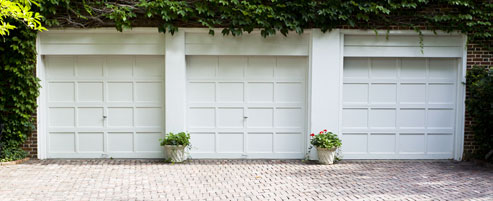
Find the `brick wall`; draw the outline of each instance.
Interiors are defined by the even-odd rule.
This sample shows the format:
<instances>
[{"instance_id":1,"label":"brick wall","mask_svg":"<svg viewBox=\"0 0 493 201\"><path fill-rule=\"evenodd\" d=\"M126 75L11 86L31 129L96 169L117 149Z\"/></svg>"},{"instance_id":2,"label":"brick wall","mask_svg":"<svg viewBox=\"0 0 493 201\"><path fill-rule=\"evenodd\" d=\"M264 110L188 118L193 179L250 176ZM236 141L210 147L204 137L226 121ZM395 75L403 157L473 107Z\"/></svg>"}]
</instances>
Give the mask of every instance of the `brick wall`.
<instances>
[{"instance_id":1,"label":"brick wall","mask_svg":"<svg viewBox=\"0 0 493 201\"><path fill-rule=\"evenodd\" d=\"M28 152L28 156L32 158L37 158L37 131L33 131L29 137L28 135L28 138L25 143L22 147L22 149Z\"/></svg>"},{"instance_id":2,"label":"brick wall","mask_svg":"<svg viewBox=\"0 0 493 201\"><path fill-rule=\"evenodd\" d=\"M467 69L471 69L474 66L493 66L493 50L492 52L493 44L493 39L488 41L478 41L472 42L468 45L467 50ZM473 122L466 110L465 124L464 143L464 159L468 159L468 158L478 147L474 139L474 134L471 128ZM466 100L469 94L469 93L466 89Z\"/></svg>"}]
</instances>

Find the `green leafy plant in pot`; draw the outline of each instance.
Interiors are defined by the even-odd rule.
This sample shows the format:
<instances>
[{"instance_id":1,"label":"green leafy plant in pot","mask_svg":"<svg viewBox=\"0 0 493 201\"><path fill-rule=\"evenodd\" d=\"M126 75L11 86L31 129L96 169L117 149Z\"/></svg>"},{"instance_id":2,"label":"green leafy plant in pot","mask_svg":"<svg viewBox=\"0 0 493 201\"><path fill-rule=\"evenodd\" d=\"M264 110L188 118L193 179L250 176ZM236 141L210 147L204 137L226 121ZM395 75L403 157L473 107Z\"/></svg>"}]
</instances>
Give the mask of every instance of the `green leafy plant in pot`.
<instances>
[{"instance_id":1,"label":"green leafy plant in pot","mask_svg":"<svg viewBox=\"0 0 493 201\"><path fill-rule=\"evenodd\" d=\"M185 159L185 148L188 148L190 145L190 134L185 132L182 132L175 134L171 132L167 134L166 135L164 139L160 139L160 146L164 146L167 157L171 162L183 162Z\"/></svg>"},{"instance_id":2,"label":"green leafy plant in pot","mask_svg":"<svg viewBox=\"0 0 493 201\"><path fill-rule=\"evenodd\" d=\"M310 141L312 145L316 147L319 160L320 163L325 164L333 164L335 157L335 155L337 148L341 147L342 143L341 141L336 134L326 131L328 130L324 130L322 131L321 131L317 134L311 133L311 139Z\"/></svg>"}]
</instances>

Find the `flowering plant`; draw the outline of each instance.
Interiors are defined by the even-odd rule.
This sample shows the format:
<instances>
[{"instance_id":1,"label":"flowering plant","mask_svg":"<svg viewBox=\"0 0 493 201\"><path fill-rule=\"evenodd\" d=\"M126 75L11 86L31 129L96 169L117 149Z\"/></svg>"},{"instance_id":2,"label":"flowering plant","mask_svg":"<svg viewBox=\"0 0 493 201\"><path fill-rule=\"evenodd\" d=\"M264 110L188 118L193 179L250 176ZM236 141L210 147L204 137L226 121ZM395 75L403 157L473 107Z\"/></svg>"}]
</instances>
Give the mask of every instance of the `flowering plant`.
<instances>
[{"instance_id":1,"label":"flowering plant","mask_svg":"<svg viewBox=\"0 0 493 201\"><path fill-rule=\"evenodd\" d=\"M311 141L310 141L313 146L320 148L324 148L331 149L340 147L342 144L341 140L339 139L337 135L331 132L329 132L325 129L326 130L321 131L317 134L311 133Z\"/></svg>"}]
</instances>

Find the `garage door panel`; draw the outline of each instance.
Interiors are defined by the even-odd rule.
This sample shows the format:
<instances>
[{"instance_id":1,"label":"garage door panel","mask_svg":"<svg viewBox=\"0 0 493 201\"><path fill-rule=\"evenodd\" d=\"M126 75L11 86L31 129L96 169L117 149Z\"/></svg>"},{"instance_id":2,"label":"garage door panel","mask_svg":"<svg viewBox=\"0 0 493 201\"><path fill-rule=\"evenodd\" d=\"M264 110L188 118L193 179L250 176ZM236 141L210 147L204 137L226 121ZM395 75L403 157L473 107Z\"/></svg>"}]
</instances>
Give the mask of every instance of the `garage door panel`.
<instances>
[{"instance_id":1,"label":"garage door panel","mask_svg":"<svg viewBox=\"0 0 493 201\"><path fill-rule=\"evenodd\" d=\"M136 82L135 85L135 94L136 94L135 98L136 102L155 102L159 103L163 101L162 100L164 90L161 82Z\"/></svg>"},{"instance_id":2,"label":"garage door panel","mask_svg":"<svg viewBox=\"0 0 493 201\"><path fill-rule=\"evenodd\" d=\"M89 79L99 78L101 79L103 75L103 71L104 57L102 56L78 56L76 59L76 76L82 78L91 78Z\"/></svg>"},{"instance_id":3,"label":"garage door panel","mask_svg":"<svg viewBox=\"0 0 493 201\"><path fill-rule=\"evenodd\" d=\"M345 158L354 159L420 159L443 159L452 158L455 129L455 118L457 61L453 59L399 58L346 58L344 64L344 72L349 74L344 76L343 86L343 106L342 117L343 153ZM365 63L370 65L370 72L367 79L365 75L368 70L364 67ZM369 97L369 104L365 104L365 96ZM365 94L365 84L370 90Z\"/></svg>"},{"instance_id":4,"label":"garage door panel","mask_svg":"<svg viewBox=\"0 0 493 201\"><path fill-rule=\"evenodd\" d=\"M425 129L426 125L426 112L424 108L408 108L410 109L405 108L407 109L402 109L398 110L397 119L397 124L399 128L404 129Z\"/></svg>"},{"instance_id":5,"label":"garage door panel","mask_svg":"<svg viewBox=\"0 0 493 201\"><path fill-rule=\"evenodd\" d=\"M75 137L74 133L68 132L63 132L58 133L50 132L49 135L49 151L55 153L74 153L75 151Z\"/></svg>"},{"instance_id":6,"label":"garage door panel","mask_svg":"<svg viewBox=\"0 0 493 201\"><path fill-rule=\"evenodd\" d=\"M106 65L105 63L106 74L110 80L119 80L132 78L133 74L133 64L135 63L134 58L135 57L129 56L112 56L106 58Z\"/></svg>"},{"instance_id":7,"label":"garage door panel","mask_svg":"<svg viewBox=\"0 0 493 201\"><path fill-rule=\"evenodd\" d=\"M214 128L215 126L215 108L189 108L188 111L188 128Z\"/></svg>"},{"instance_id":8,"label":"garage door panel","mask_svg":"<svg viewBox=\"0 0 493 201\"><path fill-rule=\"evenodd\" d=\"M396 59L390 58L376 58L371 60L371 69L370 73L372 78L396 78L397 76Z\"/></svg>"},{"instance_id":9,"label":"garage door panel","mask_svg":"<svg viewBox=\"0 0 493 201\"><path fill-rule=\"evenodd\" d=\"M360 104L364 104L368 103L369 96L368 98L369 91L368 88L368 84L358 84L352 83L350 84L343 84L343 91L345 92L343 95L343 100L345 103Z\"/></svg>"},{"instance_id":10,"label":"garage door panel","mask_svg":"<svg viewBox=\"0 0 493 201\"><path fill-rule=\"evenodd\" d=\"M279 83L279 81L276 86L276 90L275 99L277 102L284 103L288 103L292 102L297 103L303 103L305 99L305 88L303 83L299 82L283 82Z\"/></svg>"},{"instance_id":11,"label":"garage door panel","mask_svg":"<svg viewBox=\"0 0 493 201\"><path fill-rule=\"evenodd\" d=\"M304 108L305 100L305 83L307 59L302 57L243 56L188 56L187 61L188 81L187 98L188 108L187 123L193 141L200 145L192 150L193 157L208 158L272 158L278 156L284 158L298 158L302 157L304 141L303 137L305 120ZM210 70L209 76L203 76L198 73L207 74ZM213 74L213 70L217 71L217 75Z\"/></svg>"},{"instance_id":12,"label":"garage door panel","mask_svg":"<svg viewBox=\"0 0 493 201\"><path fill-rule=\"evenodd\" d=\"M368 152L375 154L391 154L396 152L396 134L394 133L371 133L369 137L368 148Z\"/></svg>"},{"instance_id":13,"label":"garage door panel","mask_svg":"<svg viewBox=\"0 0 493 201\"><path fill-rule=\"evenodd\" d=\"M192 148L191 151L193 153L214 153L215 151L216 144L215 133L206 133L190 132Z\"/></svg>"},{"instance_id":14,"label":"garage door panel","mask_svg":"<svg viewBox=\"0 0 493 201\"><path fill-rule=\"evenodd\" d=\"M244 77L244 71L245 67L247 64L247 59L246 57L236 56L230 56L228 57L219 57L218 60L218 78L222 80L241 79Z\"/></svg>"},{"instance_id":15,"label":"garage door panel","mask_svg":"<svg viewBox=\"0 0 493 201\"><path fill-rule=\"evenodd\" d=\"M111 127L132 127L133 125L133 108L127 107L128 108L120 107L116 107L114 108L108 108L108 118L107 116L108 122L108 126Z\"/></svg>"},{"instance_id":16,"label":"garage door panel","mask_svg":"<svg viewBox=\"0 0 493 201\"><path fill-rule=\"evenodd\" d=\"M351 119L351 121L343 121L343 128L347 129L348 127L349 129L356 128L367 128L368 126L368 109L350 108L352 109L346 108L344 109L343 110L343 119Z\"/></svg>"},{"instance_id":17,"label":"garage door panel","mask_svg":"<svg viewBox=\"0 0 493 201\"><path fill-rule=\"evenodd\" d=\"M396 84L392 84L386 83L384 84L372 84L370 87L370 102L374 104L383 104L396 103Z\"/></svg>"},{"instance_id":18,"label":"garage door panel","mask_svg":"<svg viewBox=\"0 0 493 201\"><path fill-rule=\"evenodd\" d=\"M104 97L103 90L103 83L101 82L78 82L77 85L77 98L79 102L103 102L103 95Z\"/></svg>"},{"instance_id":19,"label":"garage door panel","mask_svg":"<svg viewBox=\"0 0 493 201\"><path fill-rule=\"evenodd\" d=\"M244 151L243 146L244 148L244 134L242 133L218 133L217 138L218 136L217 145L217 149L219 153L243 153Z\"/></svg>"},{"instance_id":20,"label":"garage door panel","mask_svg":"<svg viewBox=\"0 0 493 201\"><path fill-rule=\"evenodd\" d=\"M426 77L426 60L422 59L410 58L404 58L401 60L401 64L400 75L401 79L421 79Z\"/></svg>"},{"instance_id":21,"label":"garage door panel","mask_svg":"<svg viewBox=\"0 0 493 201\"><path fill-rule=\"evenodd\" d=\"M75 100L75 84L72 82L52 82L48 83L48 101L53 102L74 102Z\"/></svg>"},{"instance_id":22,"label":"garage door panel","mask_svg":"<svg viewBox=\"0 0 493 201\"><path fill-rule=\"evenodd\" d=\"M301 108L276 108L275 115L275 127L280 128L303 128L304 123L303 120L303 116L304 118L303 112Z\"/></svg>"},{"instance_id":23,"label":"garage door panel","mask_svg":"<svg viewBox=\"0 0 493 201\"><path fill-rule=\"evenodd\" d=\"M273 126L273 121L274 109L272 108L249 108L248 111L248 128L272 128Z\"/></svg>"},{"instance_id":24,"label":"garage door panel","mask_svg":"<svg viewBox=\"0 0 493 201\"><path fill-rule=\"evenodd\" d=\"M247 89L248 91L248 96L247 101L250 102L273 102L274 98L274 84L272 83L248 83Z\"/></svg>"},{"instance_id":25,"label":"garage door panel","mask_svg":"<svg viewBox=\"0 0 493 201\"><path fill-rule=\"evenodd\" d=\"M162 151L162 147L160 145L159 139L161 139L164 137L162 133L152 133L140 132L136 132L135 137L135 150L138 152L160 152ZM148 143L151 142L153 143Z\"/></svg>"},{"instance_id":26,"label":"garage door panel","mask_svg":"<svg viewBox=\"0 0 493 201\"><path fill-rule=\"evenodd\" d=\"M46 75L47 79L52 80L68 80L74 77L75 75L74 60L76 59L72 56L51 56L46 58L46 64L49 68L46 68Z\"/></svg>"},{"instance_id":27,"label":"garage door panel","mask_svg":"<svg viewBox=\"0 0 493 201\"><path fill-rule=\"evenodd\" d=\"M217 84L217 92L218 90L217 97L217 102L243 102L244 100L244 83L221 82ZM207 92L202 92L205 93Z\"/></svg>"},{"instance_id":28,"label":"garage door panel","mask_svg":"<svg viewBox=\"0 0 493 201\"><path fill-rule=\"evenodd\" d=\"M307 62L305 58L291 57L280 57L277 59L276 72L276 78L279 79L295 79L304 80L305 78L305 68L300 68L300 66L306 66L306 62Z\"/></svg>"},{"instance_id":29,"label":"garage door panel","mask_svg":"<svg viewBox=\"0 0 493 201\"><path fill-rule=\"evenodd\" d=\"M104 133L102 132L79 132L78 135L78 146L79 152L90 152L95 153L93 152L102 153L104 152Z\"/></svg>"},{"instance_id":30,"label":"garage door panel","mask_svg":"<svg viewBox=\"0 0 493 201\"><path fill-rule=\"evenodd\" d=\"M435 128L453 128L454 123L454 119L455 113L454 115L454 110L448 109L430 109L428 112L428 118L427 116L428 122L428 127Z\"/></svg>"},{"instance_id":31,"label":"garage door panel","mask_svg":"<svg viewBox=\"0 0 493 201\"><path fill-rule=\"evenodd\" d=\"M108 92L107 93L108 101L111 102L132 102L133 100L133 83L131 82L108 82L107 85Z\"/></svg>"},{"instance_id":32,"label":"garage door panel","mask_svg":"<svg viewBox=\"0 0 493 201\"><path fill-rule=\"evenodd\" d=\"M252 132L248 133L248 146L247 148L249 153L272 153L273 151L273 145L272 147L273 141L273 134L271 133L250 133Z\"/></svg>"},{"instance_id":33,"label":"garage door panel","mask_svg":"<svg viewBox=\"0 0 493 201\"><path fill-rule=\"evenodd\" d=\"M399 146L400 154L424 154L426 150L425 147L425 134L423 133L401 133L399 137Z\"/></svg>"},{"instance_id":34,"label":"garage door panel","mask_svg":"<svg viewBox=\"0 0 493 201\"><path fill-rule=\"evenodd\" d=\"M204 56L196 56L192 57L187 57L187 71L187 75L189 79L212 79L216 77L216 71L218 63L218 58L216 57Z\"/></svg>"},{"instance_id":35,"label":"garage door panel","mask_svg":"<svg viewBox=\"0 0 493 201\"><path fill-rule=\"evenodd\" d=\"M380 109L371 109L369 113L369 121L368 123L370 128L395 128L396 118L396 113L395 109L384 109L378 108Z\"/></svg>"},{"instance_id":36,"label":"garage door panel","mask_svg":"<svg viewBox=\"0 0 493 201\"><path fill-rule=\"evenodd\" d=\"M274 57L249 57L248 60L248 65L246 69L246 76L247 80L266 79L272 79L274 76L274 69L276 66L276 58Z\"/></svg>"},{"instance_id":37,"label":"garage door panel","mask_svg":"<svg viewBox=\"0 0 493 201\"><path fill-rule=\"evenodd\" d=\"M299 143L303 141L302 134L300 133L276 133L274 139L275 139L274 146L274 151L277 153L301 153L302 151L303 143Z\"/></svg>"},{"instance_id":38,"label":"garage door panel","mask_svg":"<svg viewBox=\"0 0 493 201\"><path fill-rule=\"evenodd\" d=\"M399 103L402 104L425 104L426 102L426 85L424 84L401 84L399 87L399 91L401 91L404 93L400 93L399 99Z\"/></svg>"},{"instance_id":39,"label":"garage door panel","mask_svg":"<svg viewBox=\"0 0 493 201\"><path fill-rule=\"evenodd\" d=\"M220 128L243 128L244 120L245 122L244 116L245 116L243 108L218 108L217 111L217 127Z\"/></svg>"},{"instance_id":40,"label":"garage door panel","mask_svg":"<svg viewBox=\"0 0 493 201\"><path fill-rule=\"evenodd\" d=\"M355 78L364 79L369 77L369 59L367 58L355 58L348 60L349 59L344 60L344 68L343 72L344 78Z\"/></svg>"},{"instance_id":41,"label":"garage door panel","mask_svg":"<svg viewBox=\"0 0 493 201\"><path fill-rule=\"evenodd\" d=\"M433 79L442 79L455 80L456 78L456 72L457 72L456 68L451 68L451 66L457 66L455 60L447 59L430 59L429 62L429 77Z\"/></svg>"},{"instance_id":42,"label":"garage door panel","mask_svg":"<svg viewBox=\"0 0 493 201\"><path fill-rule=\"evenodd\" d=\"M187 101L190 102L214 102L216 94L215 83L207 82L190 82L192 83L188 83L187 92Z\"/></svg>"},{"instance_id":43,"label":"garage door panel","mask_svg":"<svg viewBox=\"0 0 493 201\"><path fill-rule=\"evenodd\" d=\"M455 85L453 84L429 84L428 87L429 94L428 99L428 103L433 104L453 104L455 99Z\"/></svg>"},{"instance_id":44,"label":"garage door panel","mask_svg":"<svg viewBox=\"0 0 493 201\"><path fill-rule=\"evenodd\" d=\"M133 150L133 133L127 132L108 132L108 152L132 152Z\"/></svg>"},{"instance_id":45,"label":"garage door panel","mask_svg":"<svg viewBox=\"0 0 493 201\"><path fill-rule=\"evenodd\" d=\"M140 56L135 58L135 77L148 79L149 78L154 78L158 79L162 77L163 77L163 70L162 66L164 66L164 61L162 57L148 56Z\"/></svg>"},{"instance_id":46,"label":"garage door panel","mask_svg":"<svg viewBox=\"0 0 493 201\"><path fill-rule=\"evenodd\" d=\"M442 154L452 154L453 150L453 136L452 134L440 133L432 133L427 136L427 151L431 153Z\"/></svg>"},{"instance_id":47,"label":"garage door panel","mask_svg":"<svg viewBox=\"0 0 493 201\"><path fill-rule=\"evenodd\" d=\"M141 107L136 107L135 110L135 126L138 127L147 127L162 128L163 122L163 117L162 119L163 113L161 107L151 108L153 107L145 107L139 108Z\"/></svg>"},{"instance_id":48,"label":"garage door panel","mask_svg":"<svg viewBox=\"0 0 493 201\"><path fill-rule=\"evenodd\" d=\"M74 127L75 125L75 112L74 108L49 108L48 114L49 116L49 126L52 127Z\"/></svg>"},{"instance_id":49,"label":"garage door panel","mask_svg":"<svg viewBox=\"0 0 493 201\"><path fill-rule=\"evenodd\" d=\"M342 146L342 151L345 153L355 154L362 153L367 153L368 151L368 134L366 133L342 133L342 141L344 144L344 146Z\"/></svg>"},{"instance_id":50,"label":"garage door panel","mask_svg":"<svg viewBox=\"0 0 493 201\"><path fill-rule=\"evenodd\" d=\"M83 108L79 107L77 111L77 121L78 119L77 126L80 127L100 127L100 128L104 127L104 118L103 120L104 112L104 108L100 107L101 108Z\"/></svg>"}]
</instances>

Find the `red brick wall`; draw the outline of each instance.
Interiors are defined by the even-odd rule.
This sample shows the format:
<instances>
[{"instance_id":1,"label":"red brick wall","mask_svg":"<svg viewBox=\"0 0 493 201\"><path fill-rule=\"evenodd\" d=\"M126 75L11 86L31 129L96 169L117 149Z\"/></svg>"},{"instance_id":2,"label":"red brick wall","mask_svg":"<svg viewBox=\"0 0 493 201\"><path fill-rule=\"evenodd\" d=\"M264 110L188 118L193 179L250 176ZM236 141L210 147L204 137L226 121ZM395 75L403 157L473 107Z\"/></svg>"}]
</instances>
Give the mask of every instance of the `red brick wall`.
<instances>
[{"instance_id":1,"label":"red brick wall","mask_svg":"<svg viewBox=\"0 0 493 201\"><path fill-rule=\"evenodd\" d=\"M22 149L28 152L28 156L32 158L37 158L37 132L36 130L32 132L30 136L28 136L28 138L25 143L22 147Z\"/></svg>"},{"instance_id":2,"label":"red brick wall","mask_svg":"<svg viewBox=\"0 0 493 201\"><path fill-rule=\"evenodd\" d=\"M493 66L493 50L492 52L493 44L493 39L488 41L476 41L469 44L467 48L467 69L471 69L474 66ZM465 124L464 143L464 159L468 159L468 155L469 156L477 149L477 145L474 139L474 134L472 131L471 126L473 123L471 118L466 110ZM469 94L469 93L466 89L466 100Z\"/></svg>"}]
</instances>

